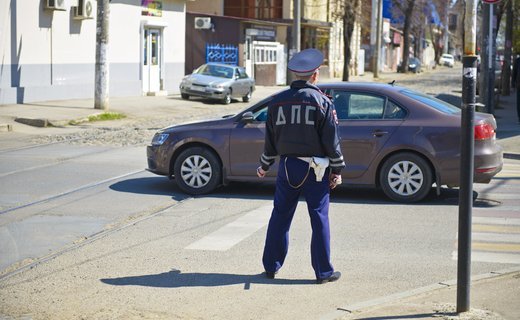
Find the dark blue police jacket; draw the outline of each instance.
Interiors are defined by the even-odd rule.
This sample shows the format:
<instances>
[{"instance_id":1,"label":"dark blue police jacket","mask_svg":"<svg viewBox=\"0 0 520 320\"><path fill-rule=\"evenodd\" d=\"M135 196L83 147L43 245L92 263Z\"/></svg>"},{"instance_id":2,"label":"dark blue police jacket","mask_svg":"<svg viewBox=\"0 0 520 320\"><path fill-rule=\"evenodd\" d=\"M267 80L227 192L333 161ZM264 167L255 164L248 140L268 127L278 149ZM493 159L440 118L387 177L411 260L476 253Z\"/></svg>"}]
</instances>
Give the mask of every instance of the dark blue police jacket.
<instances>
[{"instance_id":1,"label":"dark blue police jacket","mask_svg":"<svg viewBox=\"0 0 520 320\"><path fill-rule=\"evenodd\" d=\"M292 83L289 89L277 94L269 104L266 125L264 152L260 159L263 170L267 171L278 155L294 157L328 157L330 161L330 167L333 173L338 174L345 165L340 146L340 140L338 132L338 122L334 105L328 97L315 86L308 82L301 80L297 80Z\"/></svg>"}]
</instances>

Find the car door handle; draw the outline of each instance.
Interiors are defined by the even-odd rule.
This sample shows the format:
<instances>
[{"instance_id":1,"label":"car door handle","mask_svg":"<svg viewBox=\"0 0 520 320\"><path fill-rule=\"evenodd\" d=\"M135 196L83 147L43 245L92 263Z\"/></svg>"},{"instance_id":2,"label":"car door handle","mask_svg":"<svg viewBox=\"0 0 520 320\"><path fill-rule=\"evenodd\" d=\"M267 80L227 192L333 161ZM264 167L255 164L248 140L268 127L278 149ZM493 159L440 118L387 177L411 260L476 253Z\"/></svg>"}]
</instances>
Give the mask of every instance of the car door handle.
<instances>
[{"instance_id":1,"label":"car door handle","mask_svg":"<svg viewBox=\"0 0 520 320\"><path fill-rule=\"evenodd\" d=\"M378 130L374 130L376 131L373 131L373 136L376 137L381 137L388 133L387 131Z\"/></svg>"}]
</instances>

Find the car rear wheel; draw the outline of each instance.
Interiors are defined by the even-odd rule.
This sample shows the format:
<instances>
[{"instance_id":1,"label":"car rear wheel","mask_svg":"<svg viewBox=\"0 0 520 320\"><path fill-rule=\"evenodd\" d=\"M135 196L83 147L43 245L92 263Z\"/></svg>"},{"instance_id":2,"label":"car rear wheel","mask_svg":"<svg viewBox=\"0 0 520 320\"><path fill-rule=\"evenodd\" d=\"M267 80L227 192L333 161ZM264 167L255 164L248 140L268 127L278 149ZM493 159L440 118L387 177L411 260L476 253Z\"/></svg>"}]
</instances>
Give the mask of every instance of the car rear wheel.
<instances>
[{"instance_id":1,"label":"car rear wheel","mask_svg":"<svg viewBox=\"0 0 520 320\"><path fill-rule=\"evenodd\" d=\"M408 203L420 201L428 194L431 189L432 183L432 171L426 160L415 154L411 153L399 153L388 158L381 168L380 177L380 185L386 195L395 201Z\"/></svg>"},{"instance_id":2,"label":"car rear wheel","mask_svg":"<svg viewBox=\"0 0 520 320\"><path fill-rule=\"evenodd\" d=\"M174 173L177 184L182 191L192 195L205 194L211 192L217 188L221 180L222 172L219 160L215 154L207 148L201 147L192 147L183 151L177 158L174 165Z\"/></svg>"},{"instance_id":3,"label":"car rear wheel","mask_svg":"<svg viewBox=\"0 0 520 320\"><path fill-rule=\"evenodd\" d=\"M227 105L231 103L231 93L229 90L225 95L222 101L223 104Z\"/></svg>"},{"instance_id":4,"label":"car rear wheel","mask_svg":"<svg viewBox=\"0 0 520 320\"><path fill-rule=\"evenodd\" d=\"M245 96L242 97L243 102L249 102L251 98L252 92L251 87L248 92Z\"/></svg>"},{"instance_id":5,"label":"car rear wheel","mask_svg":"<svg viewBox=\"0 0 520 320\"><path fill-rule=\"evenodd\" d=\"M188 100L190 96L187 94L182 93L181 95L182 99Z\"/></svg>"}]
</instances>

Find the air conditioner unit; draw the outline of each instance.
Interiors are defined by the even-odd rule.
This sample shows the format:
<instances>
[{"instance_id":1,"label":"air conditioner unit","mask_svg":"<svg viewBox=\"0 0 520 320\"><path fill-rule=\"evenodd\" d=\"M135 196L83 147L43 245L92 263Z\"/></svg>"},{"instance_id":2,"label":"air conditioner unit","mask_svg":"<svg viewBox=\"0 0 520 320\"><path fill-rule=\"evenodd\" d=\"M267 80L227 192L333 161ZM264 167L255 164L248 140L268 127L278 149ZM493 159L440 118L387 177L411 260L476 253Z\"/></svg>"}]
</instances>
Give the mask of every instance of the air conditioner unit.
<instances>
[{"instance_id":1,"label":"air conditioner unit","mask_svg":"<svg viewBox=\"0 0 520 320\"><path fill-rule=\"evenodd\" d=\"M195 17L195 29L211 29L212 26L211 19L210 17Z\"/></svg>"},{"instance_id":2,"label":"air conditioner unit","mask_svg":"<svg viewBox=\"0 0 520 320\"><path fill-rule=\"evenodd\" d=\"M93 1L91 0L78 0L78 4L76 8L75 6L74 13L74 19L93 19L94 12L93 11Z\"/></svg>"},{"instance_id":3,"label":"air conditioner unit","mask_svg":"<svg viewBox=\"0 0 520 320\"><path fill-rule=\"evenodd\" d=\"M46 0L46 8L49 9L56 10L60 10L65 11L66 9L65 4L65 0Z\"/></svg>"}]
</instances>

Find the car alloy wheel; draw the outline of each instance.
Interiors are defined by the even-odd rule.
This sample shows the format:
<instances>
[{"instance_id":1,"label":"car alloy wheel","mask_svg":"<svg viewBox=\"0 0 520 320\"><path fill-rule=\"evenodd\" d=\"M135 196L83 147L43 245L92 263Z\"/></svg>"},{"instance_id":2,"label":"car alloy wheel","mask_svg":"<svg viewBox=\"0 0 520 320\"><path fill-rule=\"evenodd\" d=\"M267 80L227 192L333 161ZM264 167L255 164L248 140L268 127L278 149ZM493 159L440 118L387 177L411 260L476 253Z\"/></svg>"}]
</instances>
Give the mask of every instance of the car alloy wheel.
<instances>
[{"instance_id":1,"label":"car alloy wheel","mask_svg":"<svg viewBox=\"0 0 520 320\"><path fill-rule=\"evenodd\" d=\"M182 93L181 94L181 98L187 100L188 100L190 96L188 94Z\"/></svg>"},{"instance_id":2,"label":"car alloy wheel","mask_svg":"<svg viewBox=\"0 0 520 320\"><path fill-rule=\"evenodd\" d=\"M251 89L249 89L248 93L242 98L243 102L249 102L251 98Z\"/></svg>"},{"instance_id":3,"label":"car alloy wheel","mask_svg":"<svg viewBox=\"0 0 520 320\"><path fill-rule=\"evenodd\" d=\"M175 179L180 189L189 194L204 194L213 191L219 184L221 180L221 168L220 163L217 157L213 152L206 148L200 147L191 147L182 152L175 161L174 170Z\"/></svg>"},{"instance_id":4,"label":"car alloy wheel","mask_svg":"<svg viewBox=\"0 0 520 320\"><path fill-rule=\"evenodd\" d=\"M432 173L429 164L421 157L415 154L409 153L400 153L390 157L383 165L381 169L380 180L380 184L385 194L390 198L396 201L403 202L416 202L421 200L427 195L431 188L432 182Z\"/></svg>"},{"instance_id":5,"label":"car alloy wheel","mask_svg":"<svg viewBox=\"0 0 520 320\"><path fill-rule=\"evenodd\" d=\"M227 104L226 105L231 103L231 92L226 92L226 93L222 101L223 104Z\"/></svg>"}]
</instances>

